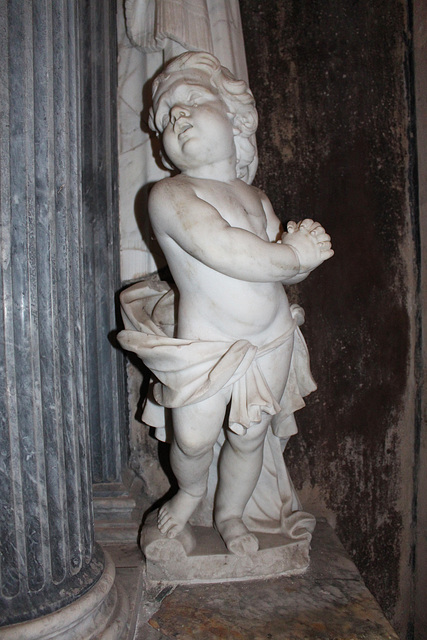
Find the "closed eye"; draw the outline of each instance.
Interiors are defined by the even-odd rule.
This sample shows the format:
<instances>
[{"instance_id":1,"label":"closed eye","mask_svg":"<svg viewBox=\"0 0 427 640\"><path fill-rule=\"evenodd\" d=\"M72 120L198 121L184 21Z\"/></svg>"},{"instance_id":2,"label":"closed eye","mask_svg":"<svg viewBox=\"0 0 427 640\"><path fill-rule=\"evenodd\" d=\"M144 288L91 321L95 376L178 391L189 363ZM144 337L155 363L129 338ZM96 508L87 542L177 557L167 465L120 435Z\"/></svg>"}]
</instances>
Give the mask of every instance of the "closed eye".
<instances>
[{"instance_id":1,"label":"closed eye","mask_svg":"<svg viewBox=\"0 0 427 640\"><path fill-rule=\"evenodd\" d=\"M194 104L200 97L201 96L200 92L191 92L188 96L187 98L189 103L190 103Z\"/></svg>"}]
</instances>

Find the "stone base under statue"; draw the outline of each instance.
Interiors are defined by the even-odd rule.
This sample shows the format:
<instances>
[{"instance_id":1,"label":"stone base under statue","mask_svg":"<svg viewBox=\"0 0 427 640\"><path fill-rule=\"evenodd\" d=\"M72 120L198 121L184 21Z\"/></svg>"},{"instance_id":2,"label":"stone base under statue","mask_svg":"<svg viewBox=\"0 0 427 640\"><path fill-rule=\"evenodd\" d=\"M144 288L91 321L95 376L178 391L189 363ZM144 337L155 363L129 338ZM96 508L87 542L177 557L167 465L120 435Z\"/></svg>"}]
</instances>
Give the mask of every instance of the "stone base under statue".
<instances>
[{"instance_id":1,"label":"stone base under statue","mask_svg":"<svg viewBox=\"0 0 427 640\"><path fill-rule=\"evenodd\" d=\"M186 525L185 530L175 538L169 539L157 529L156 513L151 515L142 528L140 546L146 558L146 578L148 583L168 583L173 584L206 583L239 580L246 580L303 574L309 565L309 555L310 543L308 539L291 540L280 534L256 533L260 546L257 552L240 557L228 551L220 536L213 528L207 527Z\"/></svg>"}]
</instances>

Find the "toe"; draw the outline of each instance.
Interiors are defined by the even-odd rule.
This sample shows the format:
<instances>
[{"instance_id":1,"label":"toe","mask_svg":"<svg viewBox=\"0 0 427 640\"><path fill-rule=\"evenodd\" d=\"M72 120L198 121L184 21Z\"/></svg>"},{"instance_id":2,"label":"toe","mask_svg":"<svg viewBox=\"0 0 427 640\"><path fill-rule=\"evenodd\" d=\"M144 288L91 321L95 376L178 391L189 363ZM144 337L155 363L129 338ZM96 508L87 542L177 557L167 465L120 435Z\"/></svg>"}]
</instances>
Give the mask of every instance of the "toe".
<instances>
[{"instance_id":1,"label":"toe","mask_svg":"<svg viewBox=\"0 0 427 640\"><path fill-rule=\"evenodd\" d=\"M158 527L162 533L166 533L170 527L173 522L171 522L171 518L169 517L165 517L160 521L158 523Z\"/></svg>"},{"instance_id":2,"label":"toe","mask_svg":"<svg viewBox=\"0 0 427 640\"><path fill-rule=\"evenodd\" d=\"M179 533L179 529L177 525L173 524L169 529L166 534L168 538L173 539Z\"/></svg>"}]
</instances>

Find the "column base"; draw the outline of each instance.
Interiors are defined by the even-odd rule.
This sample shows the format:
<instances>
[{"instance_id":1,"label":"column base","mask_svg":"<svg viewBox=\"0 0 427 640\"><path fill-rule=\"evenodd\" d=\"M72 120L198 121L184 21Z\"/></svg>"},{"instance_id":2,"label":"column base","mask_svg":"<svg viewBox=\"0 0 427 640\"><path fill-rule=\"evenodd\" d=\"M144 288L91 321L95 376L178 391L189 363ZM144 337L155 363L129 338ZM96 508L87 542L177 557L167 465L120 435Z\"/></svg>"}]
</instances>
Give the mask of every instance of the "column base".
<instances>
[{"instance_id":1,"label":"column base","mask_svg":"<svg viewBox=\"0 0 427 640\"><path fill-rule=\"evenodd\" d=\"M110 556L105 552L105 566L102 576L94 586L87 593L71 604L51 614L25 622L7 626L0 629L0 640L47 640L53 637L57 640L67 640L74 638L81 640L121 640L126 635L129 610L129 605L127 596L115 582L115 566Z\"/></svg>"}]
</instances>

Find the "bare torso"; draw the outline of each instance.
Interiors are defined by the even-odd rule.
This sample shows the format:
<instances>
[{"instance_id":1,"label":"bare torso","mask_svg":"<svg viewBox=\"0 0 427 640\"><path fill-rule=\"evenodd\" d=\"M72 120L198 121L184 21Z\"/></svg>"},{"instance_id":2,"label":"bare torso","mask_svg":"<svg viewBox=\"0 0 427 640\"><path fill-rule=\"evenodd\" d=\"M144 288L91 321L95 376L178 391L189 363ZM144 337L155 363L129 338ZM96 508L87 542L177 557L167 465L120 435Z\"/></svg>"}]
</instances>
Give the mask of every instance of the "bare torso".
<instances>
[{"instance_id":1,"label":"bare torso","mask_svg":"<svg viewBox=\"0 0 427 640\"><path fill-rule=\"evenodd\" d=\"M283 286L280 282L253 282L231 277L206 265L179 246L171 235L158 234L158 240L163 250L180 294L178 321L178 337L211 340L226 340L247 339L257 346L261 346L277 338L288 330L292 322L287 299ZM243 229L268 242L267 221L259 191L240 181L236 181L231 184L210 180L178 176L172 179L177 186L184 180L186 188L190 187L199 199L213 206L231 227ZM232 263L233 254L227 257ZM170 216L176 215L172 209Z\"/></svg>"}]
</instances>

